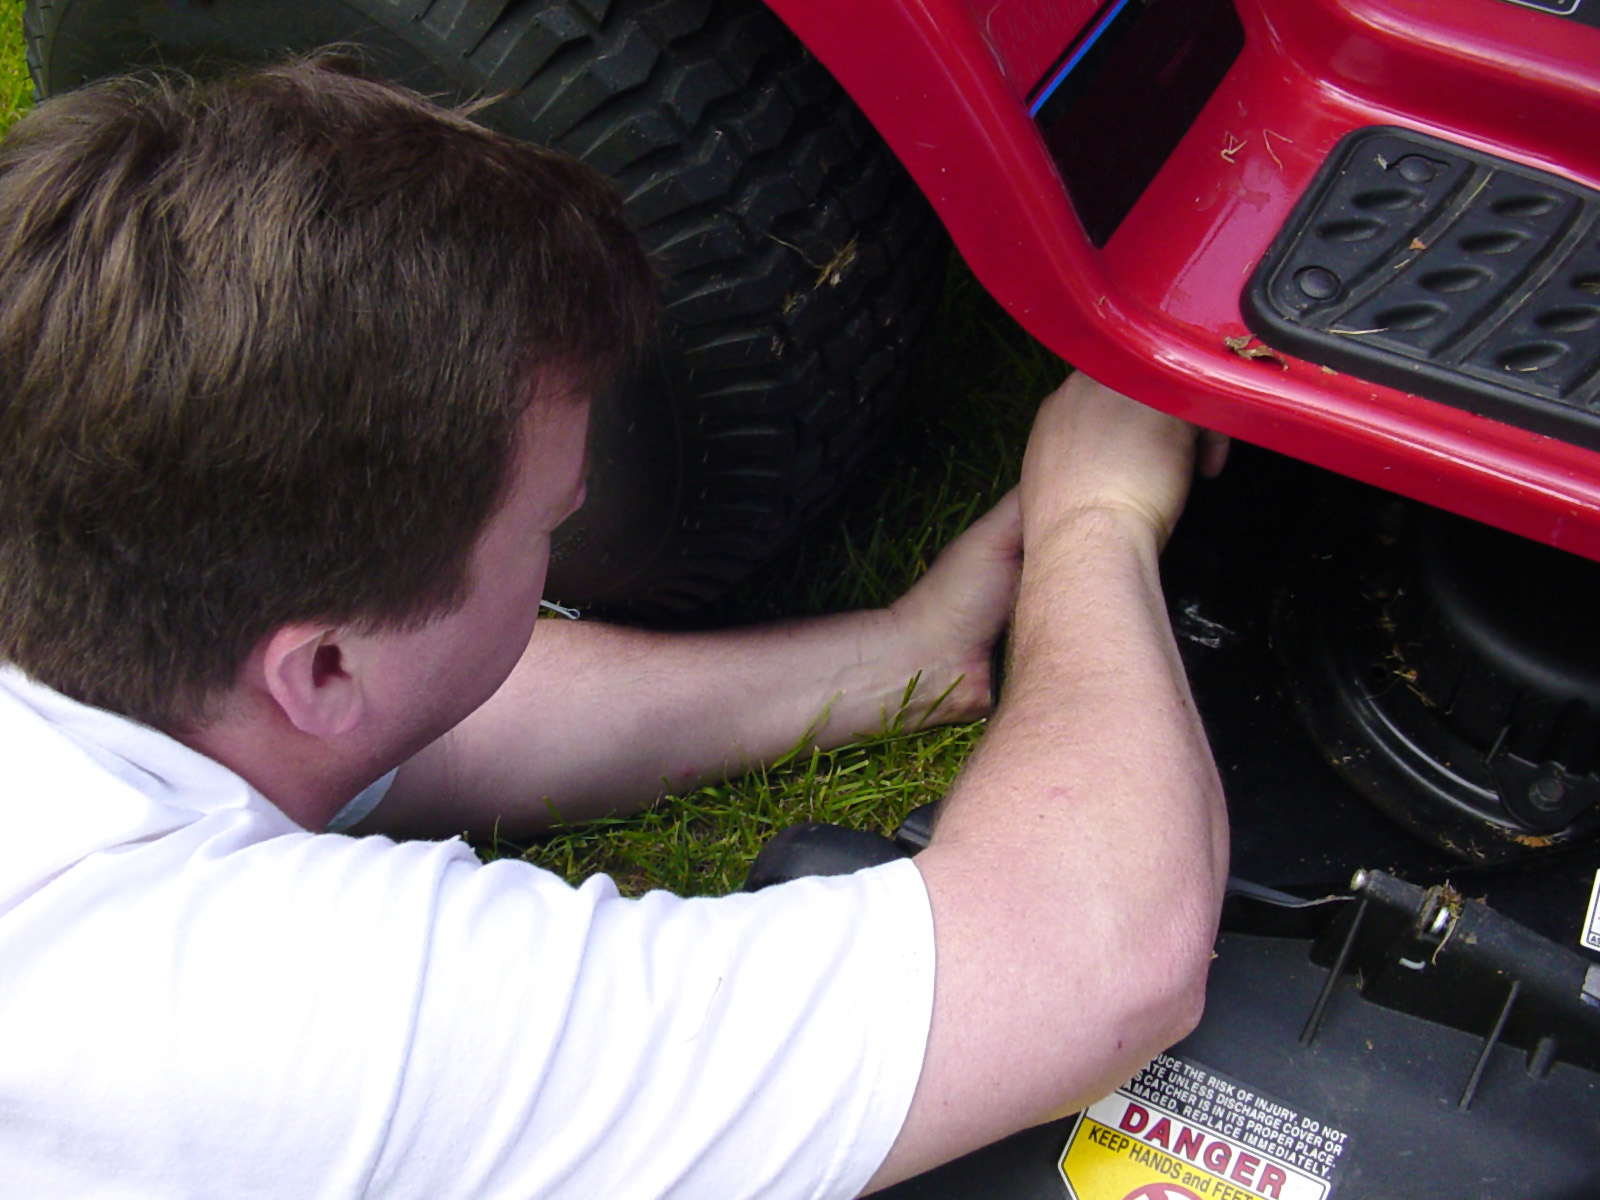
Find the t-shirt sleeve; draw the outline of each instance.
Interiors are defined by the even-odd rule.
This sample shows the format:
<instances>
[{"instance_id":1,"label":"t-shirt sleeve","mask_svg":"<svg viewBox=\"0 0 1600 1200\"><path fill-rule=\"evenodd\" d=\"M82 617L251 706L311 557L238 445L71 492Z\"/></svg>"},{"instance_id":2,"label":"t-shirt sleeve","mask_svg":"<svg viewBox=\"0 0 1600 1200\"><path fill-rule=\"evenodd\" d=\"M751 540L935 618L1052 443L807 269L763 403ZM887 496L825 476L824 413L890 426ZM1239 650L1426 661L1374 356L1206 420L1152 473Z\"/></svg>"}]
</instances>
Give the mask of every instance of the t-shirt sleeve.
<instances>
[{"instance_id":1,"label":"t-shirt sleeve","mask_svg":"<svg viewBox=\"0 0 1600 1200\"><path fill-rule=\"evenodd\" d=\"M686 900L659 893L627 901L602 877L573 888L521 862L480 865L460 843L392 843L382 838L288 835L250 846L192 845L177 873L130 850L56 892L67 937L29 948L30 979L54 1005L37 1019L75 1034L0 1068L0 1127L14 1114L13 1159L78 1172L79 1194L448 1198L845 1197L858 1193L887 1154L908 1109L925 1050L933 988L932 920L920 875L908 860L843 877L800 880L751 895ZM31 1076L35 1102L7 1111L6 1089ZM24 998L0 985L0 1011L26 1018Z\"/></svg>"}]
</instances>

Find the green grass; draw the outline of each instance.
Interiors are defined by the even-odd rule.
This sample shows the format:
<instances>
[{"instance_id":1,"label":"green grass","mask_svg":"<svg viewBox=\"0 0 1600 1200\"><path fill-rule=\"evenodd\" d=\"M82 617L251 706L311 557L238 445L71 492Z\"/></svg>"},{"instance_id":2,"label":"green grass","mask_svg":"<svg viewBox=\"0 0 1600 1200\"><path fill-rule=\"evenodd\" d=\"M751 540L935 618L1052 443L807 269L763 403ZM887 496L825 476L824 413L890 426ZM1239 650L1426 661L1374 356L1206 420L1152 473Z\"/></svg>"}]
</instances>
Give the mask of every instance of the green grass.
<instances>
[{"instance_id":1,"label":"green grass","mask_svg":"<svg viewBox=\"0 0 1600 1200\"><path fill-rule=\"evenodd\" d=\"M634 894L660 887L685 895L721 894L739 885L757 849L775 832L797 822L822 821L889 834L909 810L937 796L946 788L978 736L978 725L894 734L827 753L814 753L721 786L704 788L666 801L638 817L603 821L562 832L520 853L523 857L575 881L601 870L613 876L624 893ZM487 846L486 857L518 853L520 848Z\"/></svg>"},{"instance_id":2,"label":"green grass","mask_svg":"<svg viewBox=\"0 0 1600 1200\"><path fill-rule=\"evenodd\" d=\"M1033 405L1064 374L1061 365L1020 332L956 263L951 270L920 366L910 381L902 413L829 519L721 605L713 616L722 621L743 621L883 605L904 591L948 541L1013 484ZM631 894L659 886L685 894L717 894L736 888L759 846L775 831L799 821L825 821L889 833L912 807L937 798L947 788L978 736L979 726L917 731L891 727L877 738L826 753L800 755L735 781L667 800L644 814L565 830L529 848L499 843L479 847L486 857L520 855L575 881L603 869ZM21 0L0 0L0 130L10 125L29 103L30 91L22 54Z\"/></svg>"},{"instance_id":3,"label":"green grass","mask_svg":"<svg viewBox=\"0 0 1600 1200\"><path fill-rule=\"evenodd\" d=\"M23 58L21 24L22 0L0 0L0 30L4 31L0 51L0 132L10 126L31 103L31 88Z\"/></svg>"}]
</instances>

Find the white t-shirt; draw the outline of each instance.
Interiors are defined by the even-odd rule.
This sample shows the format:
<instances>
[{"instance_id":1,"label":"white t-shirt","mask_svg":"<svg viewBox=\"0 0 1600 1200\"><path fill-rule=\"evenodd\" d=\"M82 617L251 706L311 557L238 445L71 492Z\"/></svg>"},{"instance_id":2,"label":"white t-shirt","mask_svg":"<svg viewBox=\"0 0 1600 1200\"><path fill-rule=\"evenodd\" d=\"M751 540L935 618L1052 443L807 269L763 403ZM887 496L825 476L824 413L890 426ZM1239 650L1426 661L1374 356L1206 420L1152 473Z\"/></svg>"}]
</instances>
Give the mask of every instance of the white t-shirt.
<instances>
[{"instance_id":1,"label":"white t-shirt","mask_svg":"<svg viewBox=\"0 0 1600 1200\"><path fill-rule=\"evenodd\" d=\"M842 1197L857 1193L880 1163L901 1127L921 1066L931 1007L934 945L926 893L911 862L713 900L656 894L624 901L605 877L574 888L522 862L480 863L462 842L408 843L305 832L230 771L139 724L74 703L3 666L0 684L0 1192L30 1200L210 1197L625 1200L629 1198Z\"/></svg>"}]
</instances>

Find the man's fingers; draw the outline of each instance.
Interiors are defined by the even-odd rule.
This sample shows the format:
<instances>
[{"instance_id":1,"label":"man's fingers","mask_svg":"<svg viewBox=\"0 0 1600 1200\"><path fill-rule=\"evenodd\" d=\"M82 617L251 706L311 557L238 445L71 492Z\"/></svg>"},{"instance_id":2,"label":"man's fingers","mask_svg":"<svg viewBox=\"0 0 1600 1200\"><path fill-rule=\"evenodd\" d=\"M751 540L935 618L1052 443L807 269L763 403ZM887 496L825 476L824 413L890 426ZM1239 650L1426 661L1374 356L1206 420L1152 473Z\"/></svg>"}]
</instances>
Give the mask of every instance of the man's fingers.
<instances>
[{"instance_id":1,"label":"man's fingers","mask_svg":"<svg viewBox=\"0 0 1600 1200\"><path fill-rule=\"evenodd\" d=\"M1018 489L1013 487L989 510L977 519L962 536L977 541L1000 552L1015 556L1020 554L1022 532L1020 498Z\"/></svg>"},{"instance_id":2,"label":"man's fingers","mask_svg":"<svg viewBox=\"0 0 1600 1200\"><path fill-rule=\"evenodd\" d=\"M992 508L978 518L940 553L915 591L937 595L961 608L968 607L972 597L985 597L980 607L989 608L999 602L1008 609L1022 550L1022 523L1018 492L1014 487Z\"/></svg>"},{"instance_id":3,"label":"man's fingers","mask_svg":"<svg viewBox=\"0 0 1600 1200\"><path fill-rule=\"evenodd\" d=\"M1196 468L1201 477L1209 479L1216 478L1224 468L1228 455L1231 440L1225 435L1213 431L1201 429L1199 433L1196 452Z\"/></svg>"},{"instance_id":4,"label":"man's fingers","mask_svg":"<svg viewBox=\"0 0 1600 1200\"><path fill-rule=\"evenodd\" d=\"M1128 510L1146 520L1163 544L1182 509L1196 461L1196 434L1190 425L1104 386L1078 371L1046 401L1037 418L1023 465L1023 501L1026 534L1036 545L1069 516L1090 509Z\"/></svg>"}]
</instances>

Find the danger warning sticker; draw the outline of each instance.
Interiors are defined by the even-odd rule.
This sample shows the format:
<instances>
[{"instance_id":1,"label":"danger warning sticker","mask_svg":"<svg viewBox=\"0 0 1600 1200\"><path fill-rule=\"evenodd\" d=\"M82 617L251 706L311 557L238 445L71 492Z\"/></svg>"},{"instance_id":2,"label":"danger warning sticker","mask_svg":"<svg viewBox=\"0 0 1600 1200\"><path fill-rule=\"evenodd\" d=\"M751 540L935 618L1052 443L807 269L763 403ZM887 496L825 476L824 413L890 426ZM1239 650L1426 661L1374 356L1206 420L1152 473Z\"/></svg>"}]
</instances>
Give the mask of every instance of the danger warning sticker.
<instances>
[{"instance_id":1,"label":"danger warning sticker","mask_svg":"<svg viewBox=\"0 0 1600 1200\"><path fill-rule=\"evenodd\" d=\"M1059 1171L1073 1200L1323 1200L1328 1196L1347 1135L1205 1068L1170 1055L1161 1055L1123 1088L1088 1108L1077 1120L1059 1161Z\"/></svg>"},{"instance_id":2,"label":"danger warning sticker","mask_svg":"<svg viewBox=\"0 0 1600 1200\"><path fill-rule=\"evenodd\" d=\"M1580 939L1583 946L1591 950L1600 951L1600 871L1597 871L1589 902L1588 910Z\"/></svg>"}]
</instances>

